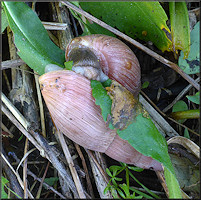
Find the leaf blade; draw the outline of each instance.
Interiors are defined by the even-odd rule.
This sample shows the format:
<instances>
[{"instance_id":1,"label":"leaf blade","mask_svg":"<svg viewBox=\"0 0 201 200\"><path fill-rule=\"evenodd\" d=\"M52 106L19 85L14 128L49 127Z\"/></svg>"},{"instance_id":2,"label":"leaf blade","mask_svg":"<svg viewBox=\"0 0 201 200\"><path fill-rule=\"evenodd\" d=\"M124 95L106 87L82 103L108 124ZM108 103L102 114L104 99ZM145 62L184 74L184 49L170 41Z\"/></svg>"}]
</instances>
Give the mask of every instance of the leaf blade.
<instances>
[{"instance_id":1,"label":"leaf blade","mask_svg":"<svg viewBox=\"0 0 201 200\"><path fill-rule=\"evenodd\" d=\"M8 25L9 25L8 22L5 11L2 9L1 10L1 32L2 34Z\"/></svg>"},{"instance_id":2,"label":"leaf blade","mask_svg":"<svg viewBox=\"0 0 201 200\"><path fill-rule=\"evenodd\" d=\"M100 82L95 80L91 80L91 82L92 94L96 101L95 103L100 106L102 113L102 114L104 121L107 121L107 118L108 116L111 112L112 101L108 95L107 96L107 92Z\"/></svg>"},{"instance_id":3,"label":"leaf blade","mask_svg":"<svg viewBox=\"0 0 201 200\"><path fill-rule=\"evenodd\" d=\"M15 43L18 49L18 54L21 58L23 60L34 70L41 75L45 73L45 69L46 65L51 64L55 64L61 66L59 67L64 67L63 64L65 60L65 56L63 51L53 44L50 39L46 37L47 32L44 28L40 29L42 25L38 18L33 12L25 3L21 2L2 2L4 9L6 13L9 24L14 34ZM26 11L26 17L30 14L29 19L31 15L30 23L34 24L36 25L27 30L28 27L26 26L27 22L24 21L24 16L22 10ZM40 44L37 42L33 42L38 39ZM56 52L51 55L52 50ZM33 28L39 25L38 29ZM37 38L36 35L41 35ZM48 50L51 46L51 51ZM44 35L46 35L45 37L44 39ZM33 39L33 41L29 41Z\"/></svg>"},{"instance_id":4,"label":"leaf blade","mask_svg":"<svg viewBox=\"0 0 201 200\"><path fill-rule=\"evenodd\" d=\"M187 58L189 54L190 50L190 32L189 19L187 7L185 2L169 2L170 19L171 25L171 32L173 45L173 49L175 52L176 54L177 50L182 50L184 53L184 58Z\"/></svg>"},{"instance_id":5,"label":"leaf blade","mask_svg":"<svg viewBox=\"0 0 201 200\"><path fill-rule=\"evenodd\" d=\"M185 73L190 74L195 74L200 72L200 36L199 38L200 32L200 22L198 22L194 27L190 34L191 42L190 52L188 58L183 60L184 54L182 50L181 52L178 63L179 66Z\"/></svg>"},{"instance_id":6,"label":"leaf blade","mask_svg":"<svg viewBox=\"0 0 201 200\"><path fill-rule=\"evenodd\" d=\"M170 170L165 167L164 170L164 174L165 178L169 193L169 198L171 199L175 198L180 199L182 199L182 196L180 187L175 175L171 174L173 173L169 171Z\"/></svg>"},{"instance_id":7,"label":"leaf blade","mask_svg":"<svg viewBox=\"0 0 201 200\"><path fill-rule=\"evenodd\" d=\"M125 129L120 131L120 130L117 131L118 135L123 139L129 141L127 142L135 148L135 149L141 153L146 156L152 157L154 159L158 161L168 168L174 175L174 170L172 166L167 147L167 143L165 139L159 132L150 118L151 117L144 117L143 114L139 114L136 118L134 122L131 124Z\"/></svg>"},{"instance_id":8,"label":"leaf blade","mask_svg":"<svg viewBox=\"0 0 201 200\"><path fill-rule=\"evenodd\" d=\"M165 33L162 29L166 29L169 33L170 31L166 24L167 17L164 11L159 2L100 2L80 2L81 7L86 11L91 13L94 16L102 20L108 24L113 27L117 27L120 31L124 32L129 36L133 38L138 38L145 41L152 41L157 47L163 51L170 51L172 47L172 43L167 37Z\"/></svg>"},{"instance_id":9,"label":"leaf blade","mask_svg":"<svg viewBox=\"0 0 201 200\"><path fill-rule=\"evenodd\" d=\"M40 50L42 53L48 56L54 61L59 63L62 64L61 60L63 56L63 51L56 46L50 39L47 32L35 12L32 11L25 3L21 2L4 2L9 13L16 25L20 30L21 32L33 47ZM35 37L38 36L40 37Z\"/></svg>"}]
</instances>

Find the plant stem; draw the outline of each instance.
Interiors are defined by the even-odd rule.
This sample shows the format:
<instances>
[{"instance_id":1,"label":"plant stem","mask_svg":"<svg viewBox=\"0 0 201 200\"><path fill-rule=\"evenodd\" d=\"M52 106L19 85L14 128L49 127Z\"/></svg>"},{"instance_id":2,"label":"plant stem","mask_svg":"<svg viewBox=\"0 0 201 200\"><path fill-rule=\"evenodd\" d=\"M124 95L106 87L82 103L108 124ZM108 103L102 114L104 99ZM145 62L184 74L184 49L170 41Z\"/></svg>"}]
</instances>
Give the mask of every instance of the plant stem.
<instances>
[{"instance_id":1,"label":"plant stem","mask_svg":"<svg viewBox=\"0 0 201 200\"><path fill-rule=\"evenodd\" d=\"M198 109L196 109L194 110L180 111L171 113L170 116L171 117L176 120L185 119L199 119L200 115L200 110Z\"/></svg>"}]
</instances>

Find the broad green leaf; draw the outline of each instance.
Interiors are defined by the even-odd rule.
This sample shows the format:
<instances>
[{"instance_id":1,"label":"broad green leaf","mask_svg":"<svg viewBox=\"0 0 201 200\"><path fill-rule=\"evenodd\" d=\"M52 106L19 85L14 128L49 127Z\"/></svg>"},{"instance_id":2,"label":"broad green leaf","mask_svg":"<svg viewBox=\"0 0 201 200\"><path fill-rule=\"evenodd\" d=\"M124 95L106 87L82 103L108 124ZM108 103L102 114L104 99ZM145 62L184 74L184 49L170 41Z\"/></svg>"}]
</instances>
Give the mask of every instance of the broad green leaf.
<instances>
[{"instance_id":1,"label":"broad green leaf","mask_svg":"<svg viewBox=\"0 0 201 200\"><path fill-rule=\"evenodd\" d=\"M86 22L83 21L82 16L83 15L78 14L77 16L75 13L71 8L70 10L71 12L74 17L79 21L85 25L84 28L84 30L82 36L94 34L102 34L111 36L115 37L117 36L108 30L97 24L92 22L91 24L86 18ZM70 2L73 4L78 7L80 6L79 3L80 2Z\"/></svg>"},{"instance_id":2,"label":"broad green leaf","mask_svg":"<svg viewBox=\"0 0 201 200\"><path fill-rule=\"evenodd\" d=\"M171 23L171 32L173 47L174 52L177 53L177 50L182 50L184 54L184 58L187 58L189 54L190 50L190 33L189 18L186 2L169 2L170 21Z\"/></svg>"},{"instance_id":3,"label":"broad green leaf","mask_svg":"<svg viewBox=\"0 0 201 200\"><path fill-rule=\"evenodd\" d=\"M50 39L47 32L39 19L34 11L30 8L23 2L3 2L4 9L6 13L8 20L10 26L14 34L15 43L18 49L18 55L33 69L41 75L45 72L45 66L48 64L55 64L64 67L63 64L65 60L65 56L63 51L56 46Z\"/></svg>"},{"instance_id":4,"label":"broad green leaf","mask_svg":"<svg viewBox=\"0 0 201 200\"><path fill-rule=\"evenodd\" d=\"M126 129L122 130L117 130L118 135L123 139L128 141L128 143L132 146L138 151L144 155L147 156L151 157L156 160L163 164L165 166L174 174L174 170L172 166L170 158L168 152L167 143L165 139L160 133L152 121L149 116L144 117L143 114L139 114L135 119Z\"/></svg>"},{"instance_id":5,"label":"broad green leaf","mask_svg":"<svg viewBox=\"0 0 201 200\"><path fill-rule=\"evenodd\" d=\"M112 82L112 81L113 80L109 79L104 82L102 82L103 87L105 88L106 87L110 87Z\"/></svg>"},{"instance_id":6,"label":"broad green leaf","mask_svg":"<svg viewBox=\"0 0 201 200\"><path fill-rule=\"evenodd\" d=\"M5 12L2 8L1 10L1 32L2 34L8 25L9 25L8 22Z\"/></svg>"},{"instance_id":7,"label":"broad green leaf","mask_svg":"<svg viewBox=\"0 0 201 200\"><path fill-rule=\"evenodd\" d=\"M22 199L20 196L8 187L7 186L6 184L9 182L5 177L1 176L1 195L2 199L8 199L8 194L5 192L4 187L8 188L6 189L8 190L12 193L17 197L20 199Z\"/></svg>"},{"instance_id":8,"label":"broad green leaf","mask_svg":"<svg viewBox=\"0 0 201 200\"><path fill-rule=\"evenodd\" d=\"M188 106L187 105L184 101L180 100L181 101L176 102L173 107L172 110L172 112L184 111L188 110Z\"/></svg>"},{"instance_id":9,"label":"broad green leaf","mask_svg":"<svg viewBox=\"0 0 201 200\"><path fill-rule=\"evenodd\" d=\"M172 176L175 176L175 173L168 152L167 143L165 139L160 133L148 115L146 111L142 109L142 113L139 114L126 129L122 130L117 129L117 132L120 137L125 140L138 151L144 155L147 156L151 157L156 160L163 164L169 171L171 174L172 172L171 180L173 179ZM96 81L91 81L92 93L93 96L96 100L96 104L100 106L101 106L102 113L104 120L106 120L109 113L110 115L111 113L111 106L112 102L110 98L110 100L105 100L110 96L107 96L107 93L103 86L100 82ZM168 184L168 187L171 191L171 188ZM180 190L179 186L178 188L174 190ZM120 193L121 191L116 190ZM175 181L177 179L174 177ZM107 102L106 104L105 106L105 102ZM111 171L110 174L111 176ZM114 181L116 184L115 180Z\"/></svg>"},{"instance_id":10,"label":"broad green leaf","mask_svg":"<svg viewBox=\"0 0 201 200\"><path fill-rule=\"evenodd\" d=\"M195 74L200 72L200 22L198 22L194 27L190 34L191 42L190 51L189 55L187 59L183 59L184 54L181 50L181 53L178 62L179 67L186 73L189 74Z\"/></svg>"},{"instance_id":11,"label":"broad green leaf","mask_svg":"<svg viewBox=\"0 0 201 200\"><path fill-rule=\"evenodd\" d=\"M161 6L159 2L137 2L131 1L133 2L81 2L79 3L84 10L91 13L94 16L110 25L110 26L118 28L120 31L124 32L129 36L133 38L138 38L145 41L152 41L157 47L163 51L168 50L166 51L171 51L172 46L172 42L168 39L163 29L164 29L168 32L170 32L169 28L167 27L166 22L168 19L165 12Z\"/></svg>"},{"instance_id":12,"label":"broad green leaf","mask_svg":"<svg viewBox=\"0 0 201 200\"><path fill-rule=\"evenodd\" d=\"M8 198L8 194L5 192L4 188L7 182L8 183L9 182L5 177L1 176L1 198L3 199L7 199Z\"/></svg>"},{"instance_id":13,"label":"broad green leaf","mask_svg":"<svg viewBox=\"0 0 201 200\"><path fill-rule=\"evenodd\" d=\"M78 7L79 7L79 1L71 1L71 3Z\"/></svg>"},{"instance_id":14,"label":"broad green leaf","mask_svg":"<svg viewBox=\"0 0 201 200\"><path fill-rule=\"evenodd\" d=\"M200 103L200 92L198 92L193 96L186 95L188 96L186 96L190 101L199 105Z\"/></svg>"},{"instance_id":15,"label":"broad green leaf","mask_svg":"<svg viewBox=\"0 0 201 200\"><path fill-rule=\"evenodd\" d=\"M111 114L111 111L112 101L108 95L107 96L107 92L103 86L100 82L95 80L91 80L91 84L92 92L93 97L96 99L96 105L99 105L101 109L102 113L102 114L104 121L107 121L108 114Z\"/></svg>"},{"instance_id":16,"label":"broad green leaf","mask_svg":"<svg viewBox=\"0 0 201 200\"><path fill-rule=\"evenodd\" d=\"M116 37L116 35L106 29L95 23L89 23L88 19L85 24L84 22L85 26L85 29L82 35L82 36L86 35L97 34L101 34L108 35L114 37Z\"/></svg>"},{"instance_id":17,"label":"broad green leaf","mask_svg":"<svg viewBox=\"0 0 201 200\"><path fill-rule=\"evenodd\" d=\"M180 187L175 175L171 174L173 173L169 171L170 170L165 167L164 170L164 174L165 178L169 193L169 199L174 199L172 198L177 199L175 198L179 199L182 199L182 196Z\"/></svg>"}]
</instances>

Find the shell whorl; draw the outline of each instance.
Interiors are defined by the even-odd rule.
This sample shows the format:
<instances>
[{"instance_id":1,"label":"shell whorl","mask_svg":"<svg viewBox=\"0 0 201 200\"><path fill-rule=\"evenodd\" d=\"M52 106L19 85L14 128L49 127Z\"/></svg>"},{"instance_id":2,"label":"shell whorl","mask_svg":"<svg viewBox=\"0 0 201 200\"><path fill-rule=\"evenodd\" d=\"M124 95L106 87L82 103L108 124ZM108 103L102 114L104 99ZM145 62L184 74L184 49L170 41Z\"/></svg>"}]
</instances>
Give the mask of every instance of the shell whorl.
<instances>
[{"instance_id":1,"label":"shell whorl","mask_svg":"<svg viewBox=\"0 0 201 200\"><path fill-rule=\"evenodd\" d=\"M141 82L140 84L141 78L140 65L135 55L129 47L122 42L116 38L104 35L96 34L98 35L92 35L74 38L68 45L66 51L66 61L70 60L69 55L76 49L86 49L92 52L97 58L98 63L99 63L103 73L111 79L115 80L125 87L131 92L133 93L136 98L140 90Z\"/></svg>"}]
</instances>

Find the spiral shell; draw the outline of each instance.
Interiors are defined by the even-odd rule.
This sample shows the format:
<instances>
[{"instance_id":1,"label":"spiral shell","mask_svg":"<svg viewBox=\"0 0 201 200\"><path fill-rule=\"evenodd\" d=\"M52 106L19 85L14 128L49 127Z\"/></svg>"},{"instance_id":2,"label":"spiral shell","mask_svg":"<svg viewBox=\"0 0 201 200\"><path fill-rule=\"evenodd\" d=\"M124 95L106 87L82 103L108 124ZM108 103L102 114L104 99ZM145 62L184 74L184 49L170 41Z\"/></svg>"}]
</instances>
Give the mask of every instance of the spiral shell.
<instances>
[{"instance_id":1,"label":"spiral shell","mask_svg":"<svg viewBox=\"0 0 201 200\"><path fill-rule=\"evenodd\" d=\"M138 61L135 55L129 47L122 42L116 38L104 35L97 34L95 35L91 35L80 37L74 38L68 45L66 51L66 60L68 61L72 52L77 49L84 49L91 50L95 54L104 74L108 76L110 79L115 80L125 87L131 92L133 93L136 98L140 90L140 83L141 77L140 66Z\"/></svg>"},{"instance_id":2,"label":"spiral shell","mask_svg":"<svg viewBox=\"0 0 201 200\"><path fill-rule=\"evenodd\" d=\"M88 149L105 153L116 160L126 163L135 165L142 168L158 170L162 170L161 164L149 157L143 155L137 151L126 141L120 138L115 131L108 128L102 117L100 107L95 104L95 100L92 95L92 89L91 91L90 81L81 75L74 73L76 72L65 70L60 71L55 71L46 73L39 78L42 94L49 110L52 118L57 128L69 138L80 145Z\"/></svg>"}]
</instances>

